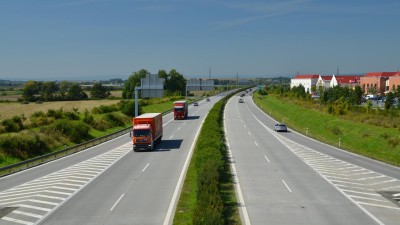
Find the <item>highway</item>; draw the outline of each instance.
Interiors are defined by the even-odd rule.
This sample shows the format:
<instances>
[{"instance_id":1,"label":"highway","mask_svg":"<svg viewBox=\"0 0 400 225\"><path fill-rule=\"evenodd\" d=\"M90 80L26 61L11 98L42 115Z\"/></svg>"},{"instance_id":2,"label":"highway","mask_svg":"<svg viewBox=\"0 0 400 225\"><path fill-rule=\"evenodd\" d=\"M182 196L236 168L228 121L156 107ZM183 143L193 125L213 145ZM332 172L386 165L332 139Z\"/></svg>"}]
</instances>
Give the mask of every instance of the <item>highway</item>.
<instances>
[{"instance_id":1,"label":"highway","mask_svg":"<svg viewBox=\"0 0 400 225\"><path fill-rule=\"evenodd\" d=\"M129 134L120 137L85 151L15 174L0 179L0 224L14 225L19 224L55 224L59 225L74 224L96 225L101 224L113 225L124 224L172 224L174 209L194 145L197 136L200 130L202 122L211 108L223 96L213 96L210 102L200 101L197 107L189 106L189 119L174 121L171 113L163 117L164 134L161 142L154 151L134 152Z\"/></svg>"},{"instance_id":2,"label":"highway","mask_svg":"<svg viewBox=\"0 0 400 225\"><path fill-rule=\"evenodd\" d=\"M317 225L330 224L334 225L343 224L388 224L400 224L400 169L379 162L355 155L313 140L294 131L278 133L273 130L273 126L276 122L256 106L248 94L244 99L244 103L237 102L239 97L235 96L228 101L225 111L224 121L237 189L238 197L243 224L270 224Z\"/></svg>"}]
</instances>

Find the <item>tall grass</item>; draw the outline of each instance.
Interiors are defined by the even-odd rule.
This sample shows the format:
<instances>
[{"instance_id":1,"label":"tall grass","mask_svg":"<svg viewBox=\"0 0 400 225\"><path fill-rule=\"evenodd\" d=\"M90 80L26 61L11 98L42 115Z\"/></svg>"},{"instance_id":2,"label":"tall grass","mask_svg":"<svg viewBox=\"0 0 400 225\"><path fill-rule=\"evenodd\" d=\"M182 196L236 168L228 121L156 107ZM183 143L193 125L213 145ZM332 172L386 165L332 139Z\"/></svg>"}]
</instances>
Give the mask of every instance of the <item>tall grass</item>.
<instances>
[{"instance_id":1,"label":"tall grass","mask_svg":"<svg viewBox=\"0 0 400 225\"><path fill-rule=\"evenodd\" d=\"M307 132L309 136L337 147L340 139L341 148L362 155L393 165L400 166L400 137L399 129L394 127L383 127L355 121L348 120L343 117L320 112L311 108L304 107L288 102L283 101L272 95L264 96L262 99L259 94L254 94L254 101L267 113L279 121L284 120L288 127L304 134Z\"/></svg>"}]
</instances>

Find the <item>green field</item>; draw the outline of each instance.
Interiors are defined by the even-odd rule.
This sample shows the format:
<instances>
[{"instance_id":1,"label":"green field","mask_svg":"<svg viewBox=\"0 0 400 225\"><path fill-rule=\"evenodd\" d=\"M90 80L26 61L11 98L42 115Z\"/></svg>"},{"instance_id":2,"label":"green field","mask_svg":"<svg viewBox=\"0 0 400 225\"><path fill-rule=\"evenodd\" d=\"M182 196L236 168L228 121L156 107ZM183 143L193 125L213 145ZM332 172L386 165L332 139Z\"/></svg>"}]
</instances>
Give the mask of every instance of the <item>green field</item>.
<instances>
[{"instance_id":1,"label":"green field","mask_svg":"<svg viewBox=\"0 0 400 225\"><path fill-rule=\"evenodd\" d=\"M339 139L341 144L340 148L390 164L400 166L400 137L399 128L387 128L346 120L334 115L319 112L315 110L304 108L300 106L283 101L272 95L260 97L257 93L254 96L254 100L258 106L277 120L285 122L289 128L304 134L308 131L308 136L337 147L339 146Z\"/></svg>"}]
</instances>

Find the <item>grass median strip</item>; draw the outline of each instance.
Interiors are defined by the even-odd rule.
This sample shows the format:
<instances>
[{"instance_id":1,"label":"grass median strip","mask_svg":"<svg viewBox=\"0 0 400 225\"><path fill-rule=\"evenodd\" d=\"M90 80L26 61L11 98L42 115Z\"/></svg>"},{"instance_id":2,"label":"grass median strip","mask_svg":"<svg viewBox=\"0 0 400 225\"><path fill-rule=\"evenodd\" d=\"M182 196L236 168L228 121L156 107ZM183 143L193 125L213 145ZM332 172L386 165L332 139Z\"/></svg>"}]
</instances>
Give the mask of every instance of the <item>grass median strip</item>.
<instances>
[{"instance_id":1,"label":"grass median strip","mask_svg":"<svg viewBox=\"0 0 400 225\"><path fill-rule=\"evenodd\" d=\"M174 219L174 224L241 224L233 183L232 176L227 158L227 149L224 140L222 117L226 99L231 96L228 96L216 103L209 113L204 123L195 148L187 173L175 214Z\"/></svg>"}]
</instances>

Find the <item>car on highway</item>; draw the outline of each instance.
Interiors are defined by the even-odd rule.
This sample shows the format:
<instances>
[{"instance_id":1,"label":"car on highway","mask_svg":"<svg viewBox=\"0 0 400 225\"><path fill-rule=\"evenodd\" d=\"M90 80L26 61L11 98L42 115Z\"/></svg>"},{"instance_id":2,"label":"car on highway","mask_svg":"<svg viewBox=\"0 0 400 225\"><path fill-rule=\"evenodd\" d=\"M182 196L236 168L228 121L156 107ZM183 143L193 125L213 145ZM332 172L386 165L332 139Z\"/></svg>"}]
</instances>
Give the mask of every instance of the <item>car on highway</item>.
<instances>
[{"instance_id":1,"label":"car on highway","mask_svg":"<svg viewBox=\"0 0 400 225\"><path fill-rule=\"evenodd\" d=\"M193 102L193 106L198 106L198 102Z\"/></svg>"},{"instance_id":2,"label":"car on highway","mask_svg":"<svg viewBox=\"0 0 400 225\"><path fill-rule=\"evenodd\" d=\"M281 124L275 124L274 126L274 130L277 132L287 132L287 126L285 124L279 123Z\"/></svg>"},{"instance_id":3,"label":"car on highway","mask_svg":"<svg viewBox=\"0 0 400 225\"><path fill-rule=\"evenodd\" d=\"M239 98L239 103L244 103L244 102L243 98Z\"/></svg>"},{"instance_id":4,"label":"car on highway","mask_svg":"<svg viewBox=\"0 0 400 225\"><path fill-rule=\"evenodd\" d=\"M208 98L205 100L208 102L210 102L210 99Z\"/></svg>"}]
</instances>

